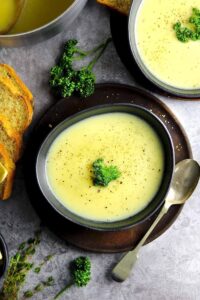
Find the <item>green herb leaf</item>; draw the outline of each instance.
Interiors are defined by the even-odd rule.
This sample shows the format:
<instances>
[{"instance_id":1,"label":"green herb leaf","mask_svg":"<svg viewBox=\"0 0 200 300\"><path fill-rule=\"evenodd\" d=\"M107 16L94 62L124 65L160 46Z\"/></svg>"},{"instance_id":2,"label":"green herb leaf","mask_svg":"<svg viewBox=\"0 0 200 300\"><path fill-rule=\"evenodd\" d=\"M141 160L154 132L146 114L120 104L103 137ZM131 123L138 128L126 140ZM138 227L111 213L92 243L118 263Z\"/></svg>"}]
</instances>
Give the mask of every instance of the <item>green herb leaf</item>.
<instances>
[{"instance_id":1,"label":"green herb leaf","mask_svg":"<svg viewBox=\"0 0 200 300\"><path fill-rule=\"evenodd\" d=\"M54 285L55 281L54 283L54 278L51 276L47 278L46 282L43 282L43 285L46 286L50 286Z\"/></svg>"},{"instance_id":2,"label":"green herb leaf","mask_svg":"<svg viewBox=\"0 0 200 300\"><path fill-rule=\"evenodd\" d=\"M44 258L44 261L47 262L52 259L54 255L52 254L49 255Z\"/></svg>"},{"instance_id":3,"label":"green herb leaf","mask_svg":"<svg viewBox=\"0 0 200 300\"><path fill-rule=\"evenodd\" d=\"M43 290L43 285L41 282L40 284L36 285L34 289L36 292L39 292Z\"/></svg>"},{"instance_id":4,"label":"green herb leaf","mask_svg":"<svg viewBox=\"0 0 200 300\"><path fill-rule=\"evenodd\" d=\"M34 290L29 290L24 293L24 297L29 298L33 297L36 294L42 291L47 287L53 286L55 282L53 277L51 276L49 277L48 277L46 281L43 281L43 282L36 285L33 289Z\"/></svg>"},{"instance_id":5,"label":"green herb leaf","mask_svg":"<svg viewBox=\"0 0 200 300\"><path fill-rule=\"evenodd\" d=\"M54 299L58 299L62 294L74 284L75 285L78 287L82 287L86 286L89 282L91 278L91 263L88 257L77 257L72 263L71 273L72 277L72 283L70 283L63 288L54 298Z\"/></svg>"},{"instance_id":6,"label":"green herb leaf","mask_svg":"<svg viewBox=\"0 0 200 300\"><path fill-rule=\"evenodd\" d=\"M26 243L24 242L21 244L20 245L18 249L19 250L24 250L24 249L26 245Z\"/></svg>"},{"instance_id":7,"label":"green herb leaf","mask_svg":"<svg viewBox=\"0 0 200 300\"><path fill-rule=\"evenodd\" d=\"M20 289L24 283L24 282L26 278L28 271L33 268L33 264L28 261L30 256L34 253L35 253L36 247L40 241L40 237L38 233L38 232L35 233L35 237L34 239L30 239L26 242L23 243L19 246L18 251L12 258L11 256L10 262L6 276L4 280L2 289L0 293L0 299L3 300L16 300L18 296L17 296ZM27 296L31 297L30 292L31 291L27 291Z\"/></svg>"},{"instance_id":8,"label":"green herb leaf","mask_svg":"<svg viewBox=\"0 0 200 300\"><path fill-rule=\"evenodd\" d=\"M176 36L178 40L185 43L191 40L195 41L200 40L200 10L196 8L193 8L192 12L192 16L188 19L189 24L193 26L193 29L192 29L182 26L183 25L179 22L173 25L173 29L175 30Z\"/></svg>"},{"instance_id":9,"label":"green herb leaf","mask_svg":"<svg viewBox=\"0 0 200 300\"><path fill-rule=\"evenodd\" d=\"M40 265L34 268L34 272L38 274L39 272L40 274L41 269L47 262L53 258L53 255L51 254L47 256L46 256L43 261L39 264Z\"/></svg>"},{"instance_id":10,"label":"green herb leaf","mask_svg":"<svg viewBox=\"0 0 200 300\"><path fill-rule=\"evenodd\" d=\"M95 75L92 70L94 66L101 56L110 42L111 42L111 37L103 43L99 45L90 51L86 52L76 46L78 44L77 40L68 40L65 45L63 54L60 59L59 64L53 67L50 72L50 78L49 82L51 87L58 96L65 97L69 97L74 94L84 98L88 97L94 93L96 79ZM80 70L75 70L73 66L73 62L84 58L95 53L98 53L87 66L82 67Z\"/></svg>"},{"instance_id":11,"label":"green herb leaf","mask_svg":"<svg viewBox=\"0 0 200 300\"><path fill-rule=\"evenodd\" d=\"M26 298L30 298L34 295L33 292L28 290L29 291L24 292L24 297Z\"/></svg>"},{"instance_id":12,"label":"green herb leaf","mask_svg":"<svg viewBox=\"0 0 200 300\"><path fill-rule=\"evenodd\" d=\"M91 278L91 263L88 257L79 257L73 261L73 269L72 273L74 284L78 286L78 287L82 287L87 285Z\"/></svg>"},{"instance_id":13,"label":"green herb leaf","mask_svg":"<svg viewBox=\"0 0 200 300\"><path fill-rule=\"evenodd\" d=\"M97 186L108 186L108 185L110 182L119 178L121 174L117 167L115 166L106 166L103 159L98 159L93 163L92 167L93 171L93 184Z\"/></svg>"},{"instance_id":14,"label":"green herb leaf","mask_svg":"<svg viewBox=\"0 0 200 300\"><path fill-rule=\"evenodd\" d=\"M40 274L41 268L40 267L36 267L34 270L34 272L38 274L39 272Z\"/></svg>"}]
</instances>

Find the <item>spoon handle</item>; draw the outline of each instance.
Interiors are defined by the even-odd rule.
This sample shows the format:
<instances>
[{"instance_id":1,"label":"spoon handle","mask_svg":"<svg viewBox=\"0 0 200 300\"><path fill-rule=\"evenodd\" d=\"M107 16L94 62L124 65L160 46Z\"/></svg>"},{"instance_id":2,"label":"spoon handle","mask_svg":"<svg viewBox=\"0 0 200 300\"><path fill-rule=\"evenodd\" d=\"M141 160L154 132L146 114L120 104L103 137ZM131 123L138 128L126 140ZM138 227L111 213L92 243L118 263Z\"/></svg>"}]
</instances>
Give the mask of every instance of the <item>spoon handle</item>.
<instances>
[{"instance_id":1,"label":"spoon handle","mask_svg":"<svg viewBox=\"0 0 200 300\"><path fill-rule=\"evenodd\" d=\"M155 227L161 219L166 213L168 211L169 207L168 205L164 205L159 214L151 226L143 237L138 244L134 250L130 251L124 255L117 265L116 265L112 271L112 278L117 281L122 282L126 279L127 279L130 274L131 271L136 262L138 257L138 253L140 249L143 245Z\"/></svg>"}]
</instances>

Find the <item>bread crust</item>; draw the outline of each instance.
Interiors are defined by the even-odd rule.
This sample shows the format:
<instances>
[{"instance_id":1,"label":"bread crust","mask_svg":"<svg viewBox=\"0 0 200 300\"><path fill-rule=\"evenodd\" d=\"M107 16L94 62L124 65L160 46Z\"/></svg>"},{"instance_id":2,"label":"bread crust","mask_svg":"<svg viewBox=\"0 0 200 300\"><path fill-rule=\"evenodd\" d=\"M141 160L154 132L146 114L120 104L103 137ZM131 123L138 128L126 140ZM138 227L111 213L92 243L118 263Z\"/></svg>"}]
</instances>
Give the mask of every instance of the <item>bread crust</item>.
<instances>
[{"instance_id":1,"label":"bread crust","mask_svg":"<svg viewBox=\"0 0 200 300\"><path fill-rule=\"evenodd\" d=\"M0 67L4 68L7 72L11 78L13 78L20 88L22 92L22 96L31 102L32 108L34 105L33 100L33 96L31 92L21 79L19 75L16 72L10 65L4 64L0 64ZM14 86L11 79L10 81L10 85L14 87ZM0 75L0 80L1 78L1 73ZM5 80L5 77L2 78Z\"/></svg>"},{"instance_id":2,"label":"bread crust","mask_svg":"<svg viewBox=\"0 0 200 300\"><path fill-rule=\"evenodd\" d=\"M130 10L131 2L133 1L129 0L97 0L97 2L117 11L125 15L128 15Z\"/></svg>"},{"instance_id":3,"label":"bread crust","mask_svg":"<svg viewBox=\"0 0 200 300\"><path fill-rule=\"evenodd\" d=\"M0 199L5 200L9 198L11 194L15 172L15 162L20 158L21 154L22 144L22 140L23 134L30 124L32 120L34 103L32 94L12 67L6 64L0 64L0 82L1 88L2 102L0 118L0 123L3 128L2 139L0 143L0 155L3 165L7 169L8 173L6 178L2 184L0 184ZM7 142L8 137L14 141L12 145ZM7 104L9 100L13 101L9 108ZM13 148L13 144L16 144L16 150L14 154ZM12 118L12 121L8 119L11 114ZM17 103L18 100L21 103ZM12 146L12 149L8 148ZM4 140L5 146L3 143Z\"/></svg>"},{"instance_id":4,"label":"bread crust","mask_svg":"<svg viewBox=\"0 0 200 300\"><path fill-rule=\"evenodd\" d=\"M10 158L15 162L19 159L21 155L22 143L22 136L17 132L13 129L10 123L6 117L0 114L0 123L5 130L7 134L10 138L11 139L15 141L16 147L13 159L12 157ZM9 153L8 149L7 152Z\"/></svg>"},{"instance_id":5,"label":"bread crust","mask_svg":"<svg viewBox=\"0 0 200 300\"><path fill-rule=\"evenodd\" d=\"M25 105L26 109L26 120L24 124L23 123L23 128L18 132L20 133L24 133L24 132L28 127L30 124L32 120L33 114L33 109L31 103L28 99L24 98L24 97L15 91L17 90L13 88L10 84L8 79L3 80L5 81L0 81L1 85L2 84L14 97L15 95L16 101L23 101Z\"/></svg>"},{"instance_id":6,"label":"bread crust","mask_svg":"<svg viewBox=\"0 0 200 300\"><path fill-rule=\"evenodd\" d=\"M7 176L5 180L2 184L2 193L0 196L2 200L6 200L11 196L13 184L15 172L15 165L11 159L10 158L8 153L3 144L0 144L0 154L3 158L4 162L4 166L7 170L8 172Z\"/></svg>"},{"instance_id":7,"label":"bread crust","mask_svg":"<svg viewBox=\"0 0 200 300\"><path fill-rule=\"evenodd\" d=\"M26 86L23 82L20 77L16 72L10 65L4 64L0 64L0 67L4 69L6 71L6 75L4 77L3 73L0 72L0 82L1 82L9 88L9 90L18 97L23 98L26 103L27 111L28 111L27 116L27 121L25 125L24 123L24 127L22 131L25 131L31 123L33 115L33 106L34 108L33 96L29 89ZM15 88L17 87L13 84L12 80L14 80L18 86L20 88ZM7 75L8 73L8 77Z\"/></svg>"}]
</instances>

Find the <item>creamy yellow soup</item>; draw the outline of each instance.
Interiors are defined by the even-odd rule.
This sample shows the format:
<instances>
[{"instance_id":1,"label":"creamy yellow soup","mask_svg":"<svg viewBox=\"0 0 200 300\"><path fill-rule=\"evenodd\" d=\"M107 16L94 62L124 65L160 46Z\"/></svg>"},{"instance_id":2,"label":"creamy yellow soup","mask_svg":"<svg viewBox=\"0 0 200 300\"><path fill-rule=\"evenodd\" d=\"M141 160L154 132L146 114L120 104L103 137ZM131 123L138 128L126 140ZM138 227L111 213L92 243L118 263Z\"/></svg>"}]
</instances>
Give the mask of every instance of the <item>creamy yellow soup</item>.
<instances>
[{"instance_id":1,"label":"creamy yellow soup","mask_svg":"<svg viewBox=\"0 0 200 300\"><path fill-rule=\"evenodd\" d=\"M162 145L159 138L154 130L143 120L133 115L124 113L110 113L88 118L72 126L60 134L51 146L47 157L46 166L46 172L50 188L61 203L71 211L78 215L91 220L102 221L108 222L123 219L135 214L143 209L148 205L159 189L163 177L164 161L164 155ZM93 186L92 177L92 163L99 158L103 158L106 164L117 166L121 174L120 178L112 182L106 187Z\"/></svg>"},{"instance_id":2,"label":"creamy yellow soup","mask_svg":"<svg viewBox=\"0 0 200 300\"><path fill-rule=\"evenodd\" d=\"M172 26L179 20L184 26L188 26L188 20L192 13L192 7L200 8L200 0L143 0L136 17L136 42L139 53L144 63L152 74L162 81L172 86L185 89L195 89L200 88L200 41L190 41L186 43L180 42L177 38Z\"/></svg>"},{"instance_id":3,"label":"creamy yellow soup","mask_svg":"<svg viewBox=\"0 0 200 300\"><path fill-rule=\"evenodd\" d=\"M10 31L9 33L15 34L16 33L26 32L37 28L46 24L51 21L57 17L67 9L73 2L73 0L20 0L20 1L24 3L21 13L17 21ZM14 9L14 7L19 0L2 0L0 1L7 2L4 12L0 10L0 20L4 13L4 18L11 18L11 13ZM0 6L1 9L1 3Z\"/></svg>"},{"instance_id":4,"label":"creamy yellow soup","mask_svg":"<svg viewBox=\"0 0 200 300\"><path fill-rule=\"evenodd\" d=\"M1 0L0 3L0 34L3 34L8 32L13 26L16 22L21 12L21 10L23 6L24 0Z\"/></svg>"}]
</instances>

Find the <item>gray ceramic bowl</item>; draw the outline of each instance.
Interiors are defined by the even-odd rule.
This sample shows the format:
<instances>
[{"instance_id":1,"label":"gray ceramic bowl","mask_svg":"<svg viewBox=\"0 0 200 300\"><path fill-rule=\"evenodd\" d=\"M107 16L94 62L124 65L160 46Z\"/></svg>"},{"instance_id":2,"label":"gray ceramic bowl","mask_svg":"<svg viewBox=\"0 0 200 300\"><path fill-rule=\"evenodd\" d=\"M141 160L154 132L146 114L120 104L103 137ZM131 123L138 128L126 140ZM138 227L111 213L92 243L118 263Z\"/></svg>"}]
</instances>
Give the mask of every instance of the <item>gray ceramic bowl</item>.
<instances>
[{"instance_id":1,"label":"gray ceramic bowl","mask_svg":"<svg viewBox=\"0 0 200 300\"><path fill-rule=\"evenodd\" d=\"M162 81L157 77L153 74L152 74L144 63L140 56L137 46L135 33L136 31L136 19L138 11L143 0L133 0L129 16L128 26L129 42L131 51L135 61L145 77L158 87L163 90L172 94L186 98L188 97L191 98L199 98L200 96L200 89L186 89L178 88L174 86L168 84Z\"/></svg>"},{"instance_id":2,"label":"gray ceramic bowl","mask_svg":"<svg viewBox=\"0 0 200 300\"><path fill-rule=\"evenodd\" d=\"M43 194L52 207L60 214L67 219L82 226L98 230L111 230L109 231L126 229L139 223L150 217L154 212L160 208L168 191L171 182L174 166L174 152L171 139L167 130L165 127L157 117L149 111L139 106L127 104L113 104L109 105L97 106L91 109L85 110L68 118L55 127L47 137L41 146L40 151L39 149L36 165L36 173L39 186ZM46 175L46 159L49 149L56 138L61 132L70 126L86 118L93 116L113 112L123 112L132 114L142 118L152 126L158 134L163 144L163 147L165 151L165 168L163 180L159 190L157 194L148 206L143 210L137 214L127 219L113 222L96 222L92 220L85 219L71 212L57 200L49 187Z\"/></svg>"},{"instance_id":3,"label":"gray ceramic bowl","mask_svg":"<svg viewBox=\"0 0 200 300\"><path fill-rule=\"evenodd\" d=\"M87 1L88 0L74 0L74 1L62 14L52 21L43 26L31 31L25 32L26 33L14 34L0 35L0 46L7 47L14 47L30 45L39 42L43 41L52 37L64 30L67 30L68 27L72 22L79 14L85 5Z\"/></svg>"}]
</instances>

